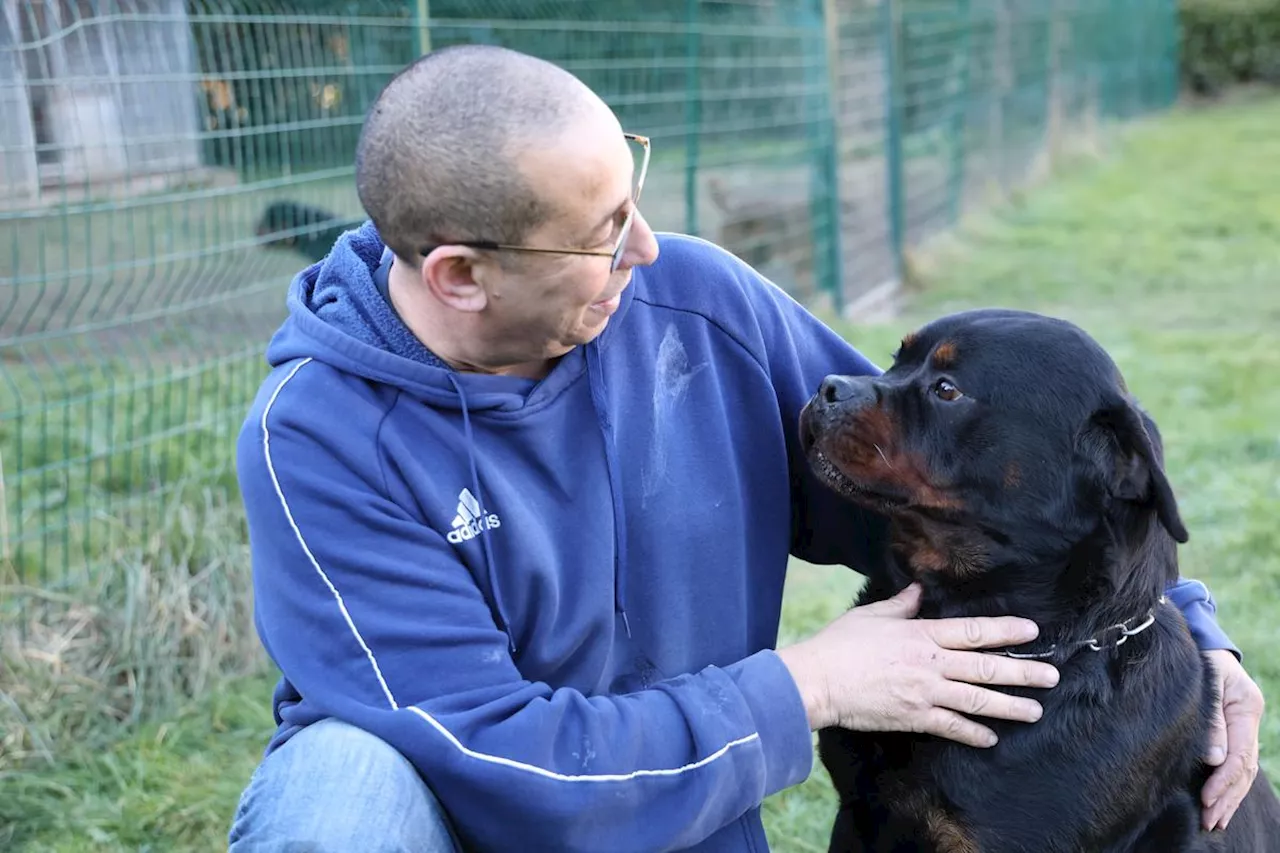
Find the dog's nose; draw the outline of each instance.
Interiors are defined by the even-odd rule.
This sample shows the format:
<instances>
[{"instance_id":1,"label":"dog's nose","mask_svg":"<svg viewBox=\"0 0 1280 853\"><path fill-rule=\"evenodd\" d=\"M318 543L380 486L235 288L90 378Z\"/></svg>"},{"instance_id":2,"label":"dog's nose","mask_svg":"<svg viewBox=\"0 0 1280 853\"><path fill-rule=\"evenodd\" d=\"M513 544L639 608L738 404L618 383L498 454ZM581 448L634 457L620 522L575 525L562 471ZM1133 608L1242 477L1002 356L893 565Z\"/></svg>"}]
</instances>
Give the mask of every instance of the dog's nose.
<instances>
[{"instance_id":1,"label":"dog's nose","mask_svg":"<svg viewBox=\"0 0 1280 853\"><path fill-rule=\"evenodd\" d=\"M839 403L851 399L859 394L859 388L849 377L838 375L832 375L825 378L820 386L819 393L820 398L827 404Z\"/></svg>"}]
</instances>

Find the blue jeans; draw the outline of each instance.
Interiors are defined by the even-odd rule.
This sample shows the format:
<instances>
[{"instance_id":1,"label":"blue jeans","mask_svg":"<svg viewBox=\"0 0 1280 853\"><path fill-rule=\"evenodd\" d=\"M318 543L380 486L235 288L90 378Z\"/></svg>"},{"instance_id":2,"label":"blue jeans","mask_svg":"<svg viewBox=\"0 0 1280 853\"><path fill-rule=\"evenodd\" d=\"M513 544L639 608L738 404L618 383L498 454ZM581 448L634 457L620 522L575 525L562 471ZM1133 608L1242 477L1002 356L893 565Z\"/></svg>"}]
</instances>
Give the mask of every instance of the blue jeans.
<instances>
[{"instance_id":1,"label":"blue jeans","mask_svg":"<svg viewBox=\"0 0 1280 853\"><path fill-rule=\"evenodd\" d=\"M229 834L229 853L335 853L360 850L369 853L458 853L461 849L441 805L411 764L398 752L375 736L337 720L326 719L301 730L257 767L242 795Z\"/></svg>"}]
</instances>

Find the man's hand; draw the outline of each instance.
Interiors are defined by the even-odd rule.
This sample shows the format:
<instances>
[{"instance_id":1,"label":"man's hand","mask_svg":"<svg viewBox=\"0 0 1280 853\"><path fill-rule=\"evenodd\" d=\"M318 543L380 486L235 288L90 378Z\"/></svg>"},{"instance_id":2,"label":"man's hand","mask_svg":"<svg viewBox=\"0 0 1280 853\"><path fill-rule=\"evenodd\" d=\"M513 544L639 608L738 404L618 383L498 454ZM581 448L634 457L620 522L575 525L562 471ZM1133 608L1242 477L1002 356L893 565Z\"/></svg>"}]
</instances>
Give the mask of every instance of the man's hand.
<instances>
[{"instance_id":1,"label":"man's hand","mask_svg":"<svg viewBox=\"0 0 1280 853\"><path fill-rule=\"evenodd\" d=\"M1034 622L1016 617L915 620L921 589L915 583L890 600L851 609L810 638L777 651L798 684L812 730L833 726L865 731L901 731L933 734L973 746L988 747L997 743L994 731L962 715L968 714L1030 723L1040 718L1043 708L1034 700L1012 696L976 685L1055 686L1059 677L1055 667L1041 662L1014 659L962 650L1015 645L1035 639L1039 631Z\"/></svg>"},{"instance_id":2,"label":"man's hand","mask_svg":"<svg viewBox=\"0 0 1280 853\"><path fill-rule=\"evenodd\" d=\"M1247 674L1234 654L1226 650L1216 650L1205 653L1211 660L1216 677L1220 703L1216 710L1205 762L1217 767L1202 791L1202 822L1206 829L1224 829L1250 789L1259 769L1259 734L1264 708L1264 698L1259 688Z\"/></svg>"}]
</instances>

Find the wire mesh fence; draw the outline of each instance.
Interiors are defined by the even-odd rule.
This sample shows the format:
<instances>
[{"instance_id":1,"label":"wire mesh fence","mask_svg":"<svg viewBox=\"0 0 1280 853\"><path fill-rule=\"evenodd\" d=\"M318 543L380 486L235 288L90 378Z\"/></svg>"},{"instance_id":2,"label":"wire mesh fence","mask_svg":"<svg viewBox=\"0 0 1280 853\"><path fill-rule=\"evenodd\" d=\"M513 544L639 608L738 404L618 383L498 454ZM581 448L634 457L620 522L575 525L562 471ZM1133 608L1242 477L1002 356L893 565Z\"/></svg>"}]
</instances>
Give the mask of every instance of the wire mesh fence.
<instances>
[{"instance_id":1,"label":"wire mesh fence","mask_svg":"<svg viewBox=\"0 0 1280 853\"><path fill-rule=\"evenodd\" d=\"M266 340L283 317L285 287L300 267L321 257L339 232L363 218L352 184L352 155L365 109L390 76L423 51L463 42L502 44L555 61L577 74L614 107L626 127L654 139L644 211L656 229L694 232L729 247L803 301L843 309L900 281L905 248L947 229L961 214L1040 174L1062 147L1093 139L1102 126L1168 106L1177 95L1177 37L1175 0L541 0L0 0L0 585L7 589L63 590L169 529L163 520L194 491L234 501L233 440L261 375Z\"/></svg>"}]
</instances>

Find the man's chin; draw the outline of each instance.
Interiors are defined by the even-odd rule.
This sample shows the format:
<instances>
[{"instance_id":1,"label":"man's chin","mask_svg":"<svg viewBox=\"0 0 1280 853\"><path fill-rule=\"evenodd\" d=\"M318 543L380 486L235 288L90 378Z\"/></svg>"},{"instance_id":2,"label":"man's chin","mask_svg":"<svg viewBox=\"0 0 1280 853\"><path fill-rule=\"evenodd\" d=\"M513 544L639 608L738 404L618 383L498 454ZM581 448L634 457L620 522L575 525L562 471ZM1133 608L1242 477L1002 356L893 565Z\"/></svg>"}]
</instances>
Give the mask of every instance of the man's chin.
<instances>
[{"instance_id":1,"label":"man's chin","mask_svg":"<svg viewBox=\"0 0 1280 853\"><path fill-rule=\"evenodd\" d=\"M577 328L569 331L563 338L550 345L548 349L548 357L557 358L578 347L585 346L600 336L606 328L611 315L601 315L588 310L584 313Z\"/></svg>"}]
</instances>

